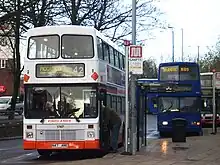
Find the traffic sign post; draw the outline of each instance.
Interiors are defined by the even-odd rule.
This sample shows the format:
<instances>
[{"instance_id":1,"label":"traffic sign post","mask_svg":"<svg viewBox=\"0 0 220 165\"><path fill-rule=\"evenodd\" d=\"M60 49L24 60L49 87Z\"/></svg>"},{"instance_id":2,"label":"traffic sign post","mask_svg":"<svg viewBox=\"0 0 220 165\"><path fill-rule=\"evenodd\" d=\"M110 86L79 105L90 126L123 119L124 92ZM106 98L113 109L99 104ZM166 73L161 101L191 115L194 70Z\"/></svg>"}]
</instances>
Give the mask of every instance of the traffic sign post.
<instances>
[{"instance_id":1,"label":"traffic sign post","mask_svg":"<svg viewBox=\"0 0 220 165\"><path fill-rule=\"evenodd\" d=\"M126 74L125 78L126 78L125 82L126 90L126 98L125 125L125 152L121 153L124 155L135 155L137 148L137 125L136 118L137 120L136 103L136 79L135 75L142 74L143 74L143 69L142 50L142 46L130 45L130 41L126 40L124 42L126 59L125 57L125 68Z\"/></svg>"},{"instance_id":2,"label":"traffic sign post","mask_svg":"<svg viewBox=\"0 0 220 165\"><path fill-rule=\"evenodd\" d=\"M128 61L129 51L130 41L126 40L124 40L125 52L125 85L126 89L125 91L126 95L125 102L125 152L121 154L127 155L131 155L130 151L129 147L130 149L130 135L129 131L130 133L129 122L129 97L128 93L130 92L128 92L129 86L129 69L128 65L129 67Z\"/></svg>"}]
</instances>

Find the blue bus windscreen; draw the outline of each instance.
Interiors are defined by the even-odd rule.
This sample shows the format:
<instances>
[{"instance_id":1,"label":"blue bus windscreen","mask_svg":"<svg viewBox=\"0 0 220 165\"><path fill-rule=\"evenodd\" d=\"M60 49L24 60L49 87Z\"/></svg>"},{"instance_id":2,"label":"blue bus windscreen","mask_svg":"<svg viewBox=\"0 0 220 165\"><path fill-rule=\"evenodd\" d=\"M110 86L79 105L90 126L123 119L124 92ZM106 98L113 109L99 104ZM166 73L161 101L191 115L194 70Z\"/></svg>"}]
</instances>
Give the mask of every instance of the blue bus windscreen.
<instances>
[{"instance_id":1,"label":"blue bus windscreen","mask_svg":"<svg viewBox=\"0 0 220 165\"><path fill-rule=\"evenodd\" d=\"M197 97L159 97L159 108L160 112L164 113L169 112L184 112L189 113L198 112L200 111L200 107L201 99Z\"/></svg>"},{"instance_id":2,"label":"blue bus windscreen","mask_svg":"<svg viewBox=\"0 0 220 165\"><path fill-rule=\"evenodd\" d=\"M199 80L199 76L198 65L174 65L170 66L161 66L159 71L160 73L160 81L177 81L194 80Z\"/></svg>"}]
</instances>

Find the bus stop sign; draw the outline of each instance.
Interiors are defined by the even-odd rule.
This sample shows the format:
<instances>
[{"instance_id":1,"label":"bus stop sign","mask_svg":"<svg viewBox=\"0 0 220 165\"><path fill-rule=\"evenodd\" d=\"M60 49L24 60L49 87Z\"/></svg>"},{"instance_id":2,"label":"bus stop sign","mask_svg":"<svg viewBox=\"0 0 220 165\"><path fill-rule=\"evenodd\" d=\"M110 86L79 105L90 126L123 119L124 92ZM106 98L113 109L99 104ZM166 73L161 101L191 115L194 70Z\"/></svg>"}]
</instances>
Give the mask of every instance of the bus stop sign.
<instances>
[{"instance_id":1,"label":"bus stop sign","mask_svg":"<svg viewBox=\"0 0 220 165\"><path fill-rule=\"evenodd\" d=\"M129 61L129 72L132 72L132 74L143 74L143 65L142 50L142 46L132 45L130 46Z\"/></svg>"}]
</instances>

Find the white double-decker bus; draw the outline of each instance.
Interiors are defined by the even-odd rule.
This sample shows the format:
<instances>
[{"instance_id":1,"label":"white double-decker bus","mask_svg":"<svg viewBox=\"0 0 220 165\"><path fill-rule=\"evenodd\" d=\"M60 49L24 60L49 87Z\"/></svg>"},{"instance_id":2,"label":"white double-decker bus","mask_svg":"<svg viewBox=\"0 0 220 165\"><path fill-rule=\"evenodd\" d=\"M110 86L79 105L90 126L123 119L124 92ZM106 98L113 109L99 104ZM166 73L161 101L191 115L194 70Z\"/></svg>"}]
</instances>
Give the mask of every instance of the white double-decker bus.
<instances>
[{"instance_id":1,"label":"white double-decker bus","mask_svg":"<svg viewBox=\"0 0 220 165\"><path fill-rule=\"evenodd\" d=\"M24 142L23 146L25 150L37 150L40 155L49 155L54 151L88 149L107 149L109 146L110 135L109 130L104 122L105 118L102 112L102 104L106 105L116 110L121 116L123 122L120 129L119 143L123 143L124 129L125 97L125 56L116 45L92 27L72 26L49 26L47 27L40 27L29 30L27 34L27 54L25 58L24 77L25 101L23 126L24 130L23 137Z\"/></svg>"}]
</instances>

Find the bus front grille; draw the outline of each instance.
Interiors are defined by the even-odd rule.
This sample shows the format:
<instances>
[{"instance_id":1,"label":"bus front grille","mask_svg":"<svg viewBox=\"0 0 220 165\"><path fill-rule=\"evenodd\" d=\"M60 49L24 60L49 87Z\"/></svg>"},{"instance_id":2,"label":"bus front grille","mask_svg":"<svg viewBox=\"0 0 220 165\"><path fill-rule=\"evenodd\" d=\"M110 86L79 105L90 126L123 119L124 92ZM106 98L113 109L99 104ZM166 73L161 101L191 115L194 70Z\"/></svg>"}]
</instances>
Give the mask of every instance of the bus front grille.
<instances>
[{"instance_id":1,"label":"bus front grille","mask_svg":"<svg viewBox=\"0 0 220 165\"><path fill-rule=\"evenodd\" d=\"M84 130L37 130L36 133L36 140L41 141L54 141L58 140L65 141L80 140L84 140L85 138L84 134Z\"/></svg>"}]
</instances>

